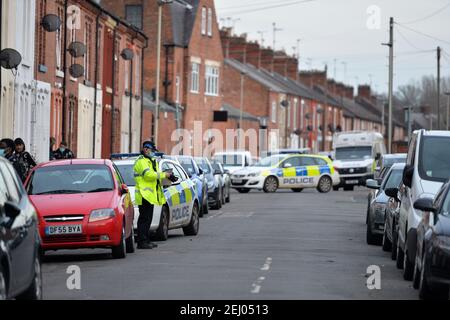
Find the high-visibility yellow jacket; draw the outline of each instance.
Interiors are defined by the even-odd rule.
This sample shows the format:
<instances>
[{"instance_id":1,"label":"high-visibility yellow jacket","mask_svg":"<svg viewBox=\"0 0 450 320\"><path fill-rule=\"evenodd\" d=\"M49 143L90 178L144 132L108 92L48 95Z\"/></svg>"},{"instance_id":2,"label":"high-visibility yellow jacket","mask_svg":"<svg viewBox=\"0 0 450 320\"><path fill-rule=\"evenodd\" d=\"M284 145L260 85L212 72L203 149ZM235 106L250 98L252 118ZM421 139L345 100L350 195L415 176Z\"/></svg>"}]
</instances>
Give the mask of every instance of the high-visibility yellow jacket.
<instances>
[{"instance_id":1,"label":"high-visibility yellow jacket","mask_svg":"<svg viewBox=\"0 0 450 320\"><path fill-rule=\"evenodd\" d=\"M136 160L134 167L134 176L136 184L135 189L135 205L142 205L142 200L143 198L153 205L164 205L166 202L162 186L162 182L165 177L164 173L159 171L158 163L155 158L152 160L142 155Z\"/></svg>"}]
</instances>

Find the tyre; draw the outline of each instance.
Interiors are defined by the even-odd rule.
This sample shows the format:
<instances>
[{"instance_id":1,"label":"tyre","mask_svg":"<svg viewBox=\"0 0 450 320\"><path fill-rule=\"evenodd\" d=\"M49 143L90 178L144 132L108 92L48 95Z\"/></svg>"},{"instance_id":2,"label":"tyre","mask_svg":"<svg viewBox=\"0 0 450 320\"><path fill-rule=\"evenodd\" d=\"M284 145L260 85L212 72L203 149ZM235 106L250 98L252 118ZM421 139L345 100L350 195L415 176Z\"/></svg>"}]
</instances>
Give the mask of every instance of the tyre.
<instances>
[{"instance_id":1,"label":"tyre","mask_svg":"<svg viewBox=\"0 0 450 320\"><path fill-rule=\"evenodd\" d=\"M240 188L235 189L240 193L249 193L250 191L250 189Z\"/></svg>"},{"instance_id":2,"label":"tyre","mask_svg":"<svg viewBox=\"0 0 450 320\"><path fill-rule=\"evenodd\" d=\"M320 178L317 189L320 193L329 193L332 189L332 180L331 178L327 176L322 176L324 177Z\"/></svg>"},{"instance_id":3,"label":"tyre","mask_svg":"<svg viewBox=\"0 0 450 320\"><path fill-rule=\"evenodd\" d=\"M7 296L6 280L5 275L3 269L0 264L0 301L6 300Z\"/></svg>"},{"instance_id":4,"label":"tyre","mask_svg":"<svg viewBox=\"0 0 450 320\"><path fill-rule=\"evenodd\" d=\"M132 228L130 236L126 239L126 252L129 253L134 253L135 251L135 243L134 228Z\"/></svg>"},{"instance_id":5,"label":"tyre","mask_svg":"<svg viewBox=\"0 0 450 320\"><path fill-rule=\"evenodd\" d=\"M203 196L203 204L201 212L201 216L205 215L209 213L209 211L207 196L208 196L206 190Z\"/></svg>"},{"instance_id":6,"label":"tyre","mask_svg":"<svg viewBox=\"0 0 450 320\"><path fill-rule=\"evenodd\" d=\"M225 205L226 201L225 190L224 188L222 191L222 206Z\"/></svg>"},{"instance_id":7,"label":"tyre","mask_svg":"<svg viewBox=\"0 0 450 320\"><path fill-rule=\"evenodd\" d=\"M420 283L420 279L421 275L418 264L419 257L418 259L418 255L416 252L415 267L414 265L413 280L413 288L415 289L419 289Z\"/></svg>"},{"instance_id":8,"label":"tyre","mask_svg":"<svg viewBox=\"0 0 450 320\"><path fill-rule=\"evenodd\" d=\"M222 202L221 189L219 189L216 194L215 197L215 201L213 207L212 205L212 209L217 210L221 209L222 205Z\"/></svg>"},{"instance_id":9,"label":"tyre","mask_svg":"<svg viewBox=\"0 0 450 320\"><path fill-rule=\"evenodd\" d=\"M125 233L125 229L123 225L122 230L122 232L120 242L118 245L112 248L112 257L115 259L122 259L126 257L126 246Z\"/></svg>"},{"instance_id":10,"label":"tyre","mask_svg":"<svg viewBox=\"0 0 450 320\"><path fill-rule=\"evenodd\" d=\"M354 191L354 186L353 185L351 186L344 186L344 191Z\"/></svg>"},{"instance_id":11,"label":"tyre","mask_svg":"<svg viewBox=\"0 0 450 320\"><path fill-rule=\"evenodd\" d=\"M230 203L231 199L230 191L230 187L228 187L227 190L227 195L226 200L225 198L226 203Z\"/></svg>"},{"instance_id":12,"label":"tyre","mask_svg":"<svg viewBox=\"0 0 450 320\"><path fill-rule=\"evenodd\" d=\"M199 229L198 204L196 203L194 203L191 220L188 226L187 226L183 228L183 232L185 236L196 236L198 233Z\"/></svg>"},{"instance_id":13,"label":"tyre","mask_svg":"<svg viewBox=\"0 0 450 320\"><path fill-rule=\"evenodd\" d=\"M38 254L35 258L34 265L34 275L32 283L30 285L27 290L16 297L17 300L41 300L42 298L42 277L41 264Z\"/></svg>"},{"instance_id":14,"label":"tyre","mask_svg":"<svg viewBox=\"0 0 450 320\"><path fill-rule=\"evenodd\" d=\"M419 298L425 300L433 299L437 299L448 300L449 296L449 287L446 285L437 285L433 287L430 286L426 275L425 276L426 263L425 254L422 259L422 268L420 273L419 292Z\"/></svg>"},{"instance_id":15,"label":"tyre","mask_svg":"<svg viewBox=\"0 0 450 320\"><path fill-rule=\"evenodd\" d=\"M299 193L303 191L305 189L301 188L292 188L291 190L296 193Z\"/></svg>"},{"instance_id":16,"label":"tyre","mask_svg":"<svg viewBox=\"0 0 450 320\"><path fill-rule=\"evenodd\" d=\"M392 249L392 244L390 240L388 239L386 229L386 223L385 221L383 236L382 243L382 247L383 251L388 252L390 252Z\"/></svg>"},{"instance_id":17,"label":"tyre","mask_svg":"<svg viewBox=\"0 0 450 320\"><path fill-rule=\"evenodd\" d=\"M380 235L373 234L371 227L370 218L370 214L367 219L368 219L368 222L366 230L366 240L367 244L372 245L381 245L382 243L382 239L380 236Z\"/></svg>"},{"instance_id":18,"label":"tyre","mask_svg":"<svg viewBox=\"0 0 450 320\"><path fill-rule=\"evenodd\" d=\"M410 262L408 251L409 250L406 250L404 255L403 264L403 276L404 280L409 281L410 281L413 279L414 267L414 263Z\"/></svg>"},{"instance_id":19,"label":"tyre","mask_svg":"<svg viewBox=\"0 0 450 320\"><path fill-rule=\"evenodd\" d=\"M159 226L155 233L154 238L157 241L165 241L168 239L169 225L169 212L167 206L163 206L162 208Z\"/></svg>"},{"instance_id":20,"label":"tyre","mask_svg":"<svg viewBox=\"0 0 450 320\"><path fill-rule=\"evenodd\" d=\"M399 269L403 269L404 257L404 253L400 246L398 232L397 234L397 250L396 259L397 257L396 263L396 267Z\"/></svg>"},{"instance_id":21,"label":"tyre","mask_svg":"<svg viewBox=\"0 0 450 320\"><path fill-rule=\"evenodd\" d=\"M337 186L333 186L333 190L335 191L339 191L340 188Z\"/></svg>"},{"instance_id":22,"label":"tyre","mask_svg":"<svg viewBox=\"0 0 450 320\"><path fill-rule=\"evenodd\" d=\"M268 176L270 177L267 177L264 183L264 187L263 188L264 192L268 193L272 193L276 192L279 186L278 180L277 178L273 176Z\"/></svg>"},{"instance_id":23,"label":"tyre","mask_svg":"<svg viewBox=\"0 0 450 320\"><path fill-rule=\"evenodd\" d=\"M394 227L392 233L392 244L391 255L391 259L395 261L397 258L397 233L395 229ZM393 225L395 225L395 221L393 221Z\"/></svg>"}]
</instances>

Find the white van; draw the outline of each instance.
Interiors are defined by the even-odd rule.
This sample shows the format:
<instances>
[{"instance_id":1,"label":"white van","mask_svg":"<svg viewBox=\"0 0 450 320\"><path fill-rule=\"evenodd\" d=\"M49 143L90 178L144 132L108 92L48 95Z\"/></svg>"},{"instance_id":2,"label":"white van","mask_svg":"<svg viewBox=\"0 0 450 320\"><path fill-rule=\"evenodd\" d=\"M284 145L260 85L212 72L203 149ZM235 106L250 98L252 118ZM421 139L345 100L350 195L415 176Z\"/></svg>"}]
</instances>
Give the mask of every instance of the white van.
<instances>
[{"instance_id":1,"label":"white van","mask_svg":"<svg viewBox=\"0 0 450 320\"><path fill-rule=\"evenodd\" d=\"M334 134L333 141L334 167L339 172L341 179L341 183L333 189L338 190L342 187L346 190L353 190L356 185L365 186L366 180L373 179L376 161L386 153L386 149L383 136L379 133L375 132L357 131L343 132Z\"/></svg>"},{"instance_id":2,"label":"white van","mask_svg":"<svg viewBox=\"0 0 450 320\"><path fill-rule=\"evenodd\" d=\"M224 169L228 171L230 174L237 170L253 165L253 159L251 153L248 151L226 151L220 152L215 153L212 159L219 162L223 165Z\"/></svg>"},{"instance_id":3,"label":"white van","mask_svg":"<svg viewBox=\"0 0 450 320\"><path fill-rule=\"evenodd\" d=\"M414 209L413 205L416 200L420 198L434 198L441 187L450 177L450 131L434 131L418 130L413 133L410 143L405 167L403 175L403 186L400 191L401 203L397 234L397 268L404 268L404 276L405 280L412 280L415 262L417 239L417 227L421 220L422 216L422 211Z\"/></svg>"}]
</instances>

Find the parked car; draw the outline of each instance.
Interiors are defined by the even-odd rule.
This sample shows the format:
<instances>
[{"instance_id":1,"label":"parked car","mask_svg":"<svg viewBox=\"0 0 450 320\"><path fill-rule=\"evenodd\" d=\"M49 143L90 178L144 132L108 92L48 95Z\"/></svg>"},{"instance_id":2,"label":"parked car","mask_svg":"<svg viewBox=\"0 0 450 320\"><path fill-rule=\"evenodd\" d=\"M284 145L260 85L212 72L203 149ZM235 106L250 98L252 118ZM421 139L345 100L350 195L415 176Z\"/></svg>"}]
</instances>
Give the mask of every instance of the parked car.
<instances>
[{"instance_id":1,"label":"parked car","mask_svg":"<svg viewBox=\"0 0 450 320\"><path fill-rule=\"evenodd\" d=\"M391 251L391 260L396 260L397 256L397 250L398 224L400 208L401 189L404 188L402 181L399 186L394 188L389 188L385 189L385 193L389 198L387 205L385 216L385 221L383 238L382 245L384 251Z\"/></svg>"},{"instance_id":2,"label":"parked car","mask_svg":"<svg viewBox=\"0 0 450 320\"><path fill-rule=\"evenodd\" d=\"M450 175L450 131L434 131L418 130L413 133L409 147L405 170L403 176L404 191L401 195L401 203L399 220L398 225L397 262L403 265L403 275L405 280L412 280L413 275L417 241L417 227L422 219L422 211L414 208L413 205L417 199L426 197L433 198Z\"/></svg>"},{"instance_id":3,"label":"parked car","mask_svg":"<svg viewBox=\"0 0 450 320\"><path fill-rule=\"evenodd\" d=\"M223 194L222 200L222 204L228 203L230 202L231 180L230 176L229 175L229 171L225 170L221 163L213 160L211 164L214 170L214 173L216 177L216 179L218 179L222 182Z\"/></svg>"},{"instance_id":4,"label":"parked car","mask_svg":"<svg viewBox=\"0 0 450 320\"><path fill-rule=\"evenodd\" d=\"M219 152L215 153L212 159L221 162L225 169L232 173L243 168L253 165L253 157L249 151L225 151L223 152Z\"/></svg>"},{"instance_id":5,"label":"parked car","mask_svg":"<svg viewBox=\"0 0 450 320\"><path fill-rule=\"evenodd\" d=\"M11 298L37 300L42 298L42 280L40 250L40 240L38 228L38 220L36 210L30 201L22 184L15 171L8 161L0 156L0 300L11 299Z\"/></svg>"},{"instance_id":6,"label":"parked car","mask_svg":"<svg viewBox=\"0 0 450 320\"><path fill-rule=\"evenodd\" d=\"M214 171L210 162L207 158L203 157L195 157L194 159L199 167L201 168L204 173L207 180L208 188L208 205L213 209L221 209L222 205L223 190L222 183L218 178L217 180L214 174Z\"/></svg>"},{"instance_id":7,"label":"parked car","mask_svg":"<svg viewBox=\"0 0 450 320\"><path fill-rule=\"evenodd\" d=\"M421 299L435 299L435 298L448 300L449 296L450 274L450 191L450 182L446 182L438 193L435 198L421 198L415 201L414 208L423 212L423 216L417 228L417 249L413 277L413 287L419 290L419 295Z\"/></svg>"},{"instance_id":8,"label":"parked car","mask_svg":"<svg viewBox=\"0 0 450 320\"><path fill-rule=\"evenodd\" d=\"M86 248L111 248L113 258L125 258L127 253L132 253L135 249L133 230L134 212L129 191L120 173L110 160L79 160L72 159L40 164L33 169L25 184L26 190L37 210L40 223L40 232L43 250L73 249Z\"/></svg>"},{"instance_id":9,"label":"parked car","mask_svg":"<svg viewBox=\"0 0 450 320\"><path fill-rule=\"evenodd\" d=\"M165 157L158 158L160 170L165 171L171 170L178 179L178 181L173 183L168 180L163 180L164 195L167 202L164 206L154 206L153 217L149 231L153 240L162 241L166 241L170 230L178 229L182 229L186 236L196 236L199 231L199 221L200 203L197 196L196 184L189 178L187 173L180 164ZM113 161L122 175L130 191L135 213L134 229L137 230L137 223L139 215L139 208L134 204L135 194L134 165L136 159L124 159Z\"/></svg>"},{"instance_id":10,"label":"parked car","mask_svg":"<svg viewBox=\"0 0 450 320\"><path fill-rule=\"evenodd\" d=\"M384 169L388 169L395 163L405 163L407 154L405 153L397 153L395 154L385 154L380 157L376 164L376 166L374 174L374 179L376 179L380 178L380 174L383 170Z\"/></svg>"},{"instance_id":11,"label":"parked car","mask_svg":"<svg viewBox=\"0 0 450 320\"><path fill-rule=\"evenodd\" d=\"M367 180L366 184L368 188L376 190L376 192L368 205L366 222L367 226L366 233L366 243L372 245L381 245L383 238L385 222L385 215L388 203L389 197L385 192L386 189L398 187L402 179L404 164L396 164L391 167L380 186L376 180L372 179ZM385 248L386 250L389 244L386 241Z\"/></svg>"},{"instance_id":12,"label":"parked car","mask_svg":"<svg viewBox=\"0 0 450 320\"><path fill-rule=\"evenodd\" d=\"M200 217L208 213L208 189L207 180L205 175L202 169L198 166L193 157L189 156L175 156L175 158L180 164L186 172L188 176L196 185L197 197L201 206L200 213Z\"/></svg>"}]
</instances>

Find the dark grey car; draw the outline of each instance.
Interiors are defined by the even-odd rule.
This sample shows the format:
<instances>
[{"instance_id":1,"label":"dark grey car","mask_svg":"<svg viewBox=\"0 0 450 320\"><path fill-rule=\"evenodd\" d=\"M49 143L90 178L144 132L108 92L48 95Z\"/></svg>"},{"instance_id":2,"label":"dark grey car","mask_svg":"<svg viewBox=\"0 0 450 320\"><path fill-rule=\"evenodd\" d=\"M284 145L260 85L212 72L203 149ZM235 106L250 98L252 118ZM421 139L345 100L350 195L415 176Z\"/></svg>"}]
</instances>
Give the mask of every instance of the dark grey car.
<instances>
[{"instance_id":1,"label":"dark grey car","mask_svg":"<svg viewBox=\"0 0 450 320\"><path fill-rule=\"evenodd\" d=\"M367 226L366 235L366 240L369 245L382 245L382 237L384 232L385 218L385 214L389 198L389 196L385 194L385 189L398 187L402 180L403 171L405 164L398 163L393 165L382 181L380 186L377 180L369 179L366 184L368 188L376 190L374 196L371 200L368 205L366 221Z\"/></svg>"}]
</instances>

